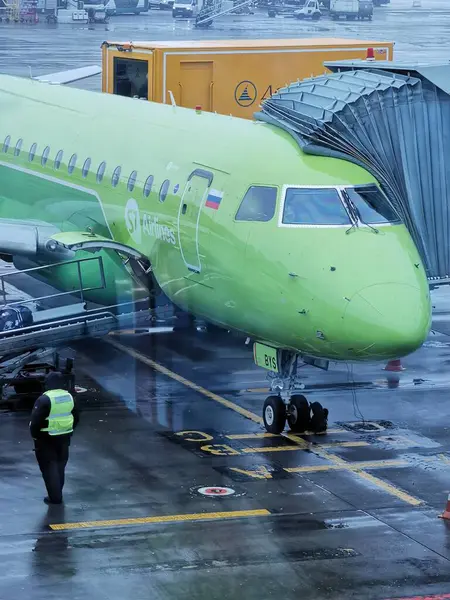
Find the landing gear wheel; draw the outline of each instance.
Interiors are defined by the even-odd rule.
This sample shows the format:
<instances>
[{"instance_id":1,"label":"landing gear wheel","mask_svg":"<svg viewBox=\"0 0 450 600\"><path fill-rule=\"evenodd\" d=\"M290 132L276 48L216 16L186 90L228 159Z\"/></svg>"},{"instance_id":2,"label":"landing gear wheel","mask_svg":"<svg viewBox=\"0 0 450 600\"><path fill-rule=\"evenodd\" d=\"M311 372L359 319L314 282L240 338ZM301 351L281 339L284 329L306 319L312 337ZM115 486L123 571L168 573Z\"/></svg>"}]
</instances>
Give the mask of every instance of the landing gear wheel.
<instances>
[{"instance_id":1,"label":"landing gear wheel","mask_svg":"<svg viewBox=\"0 0 450 600\"><path fill-rule=\"evenodd\" d=\"M311 423L311 431L317 435L322 435L326 433L328 426L328 416L329 412L327 408L325 408L318 402L313 402L310 407L312 412Z\"/></svg>"},{"instance_id":2,"label":"landing gear wheel","mask_svg":"<svg viewBox=\"0 0 450 600\"><path fill-rule=\"evenodd\" d=\"M263 409L263 419L266 430L270 433L279 434L283 431L286 421L286 408L282 399L278 396L269 396L265 401Z\"/></svg>"},{"instance_id":3,"label":"landing gear wheel","mask_svg":"<svg viewBox=\"0 0 450 600\"><path fill-rule=\"evenodd\" d=\"M310 425L310 406L304 395L293 395L290 399L288 410L287 419L291 431L298 433L302 433L309 429Z\"/></svg>"}]
</instances>

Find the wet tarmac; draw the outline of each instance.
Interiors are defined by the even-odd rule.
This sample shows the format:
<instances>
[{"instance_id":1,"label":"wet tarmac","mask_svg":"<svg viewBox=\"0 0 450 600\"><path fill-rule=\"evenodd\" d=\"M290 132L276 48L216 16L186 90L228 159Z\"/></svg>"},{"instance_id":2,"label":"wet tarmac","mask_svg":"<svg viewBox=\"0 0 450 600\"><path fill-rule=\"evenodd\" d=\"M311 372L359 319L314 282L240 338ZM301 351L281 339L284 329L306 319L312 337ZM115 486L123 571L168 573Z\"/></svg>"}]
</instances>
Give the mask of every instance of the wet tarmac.
<instances>
[{"instance_id":1,"label":"wet tarmac","mask_svg":"<svg viewBox=\"0 0 450 600\"><path fill-rule=\"evenodd\" d=\"M406 370L396 374L383 370L384 365L332 365L328 372L302 367L306 395L330 408L330 428L327 436L266 435L261 424L261 408L268 391L264 373L253 366L251 352L239 338L201 333L174 334L163 327L155 332L109 336L107 340L76 344L69 352L76 358L81 423L73 440L63 507L47 509L42 501L44 490L28 433L29 403L22 401L3 406L0 415L0 558L0 600L77 600L270 599L320 600L417 598L450 598L450 524L437 516L443 512L450 489L450 338L436 332L420 351L402 361ZM450 48L450 11L443 0L422 0L422 7L411 10L411 1L393 0L391 6L376 9L373 23L333 23L326 18L316 25L266 17L263 12L250 16L222 17L209 32L193 30L191 21L173 22L171 14L152 10L149 15L114 17L108 26L0 25L0 71L18 75L39 74L100 62L100 43L105 39L205 39L235 37L288 37L333 36L396 41L396 57L409 60L448 60ZM440 306L435 328L450 332L448 306ZM82 85L98 90L98 78Z\"/></svg>"},{"instance_id":2,"label":"wet tarmac","mask_svg":"<svg viewBox=\"0 0 450 600\"><path fill-rule=\"evenodd\" d=\"M77 395L83 417L72 443L63 508L47 508L42 501L44 491L27 431L29 415L22 402L0 414L1 521L0 530L0 598L85 599L261 599L279 596L290 599L377 599L443 596L450 593L450 528L438 515L444 510L450 488L450 402L447 366L450 360L450 338L435 333L421 350L404 361L405 372L385 372L382 365L332 367L328 373L304 367L305 394L331 408L330 430L326 436L266 436L259 419L266 394L264 373L253 366L251 353L240 338L202 333L175 334L163 328L154 333L124 334L74 345L79 385L85 389ZM199 488L207 488L212 496L203 496Z\"/></svg>"},{"instance_id":3,"label":"wet tarmac","mask_svg":"<svg viewBox=\"0 0 450 600\"><path fill-rule=\"evenodd\" d=\"M227 15L217 19L209 30L199 30L194 28L192 20L174 20L168 11L153 10L140 16L126 15L112 17L108 24L80 25L49 25L44 22L34 25L21 25L0 23L0 72L23 76L36 75L92 64L101 64L100 44L105 40L168 40L191 39L331 37L360 38L370 40L395 41L395 57L401 60L414 61L418 60L447 61L450 54L450 8L445 0L421 0L421 8L412 8L413 0L392 0L390 5L375 8L373 21L349 22L343 20L336 22L324 17L318 23L304 22L285 17L269 18L266 10L256 10L255 14L247 16ZM100 77L75 84L81 87L97 90L101 87Z\"/></svg>"}]
</instances>

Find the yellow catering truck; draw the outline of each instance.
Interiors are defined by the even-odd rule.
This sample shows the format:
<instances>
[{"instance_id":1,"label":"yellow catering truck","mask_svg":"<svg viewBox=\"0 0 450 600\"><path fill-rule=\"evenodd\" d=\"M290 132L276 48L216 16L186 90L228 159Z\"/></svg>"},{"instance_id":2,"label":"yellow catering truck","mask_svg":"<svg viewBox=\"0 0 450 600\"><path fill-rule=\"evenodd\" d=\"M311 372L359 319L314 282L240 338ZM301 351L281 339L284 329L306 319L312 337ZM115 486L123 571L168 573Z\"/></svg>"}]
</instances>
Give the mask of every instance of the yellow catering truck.
<instances>
[{"instance_id":1,"label":"yellow catering truck","mask_svg":"<svg viewBox=\"0 0 450 600\"><path fill-rule=\"evenodd\" d=\"M262 101L274 93L278 88L297 80L321 74L327 71L323 65L324 61L366 58L368 48L373 48L375 59L393 60L393 42L381 42L358 40L325 38L321 39L233 40L206 41L152 42L104 42L102 46L102 88L104 92L168 103L174 102L179 106L194 108L247 118L251 118Z\"/></svg>"}]
</instances>

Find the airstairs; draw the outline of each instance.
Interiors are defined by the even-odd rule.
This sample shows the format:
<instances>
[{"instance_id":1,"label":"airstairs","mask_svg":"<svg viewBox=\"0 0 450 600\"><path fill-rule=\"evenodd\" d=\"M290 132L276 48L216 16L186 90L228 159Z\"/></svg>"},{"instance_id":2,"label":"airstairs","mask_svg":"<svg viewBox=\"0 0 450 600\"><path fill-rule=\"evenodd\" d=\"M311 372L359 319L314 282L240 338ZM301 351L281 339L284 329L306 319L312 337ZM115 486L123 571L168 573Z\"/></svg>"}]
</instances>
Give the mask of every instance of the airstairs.
<instances>
[{"instance_id":1,"label":"airstairs","mask_svg":"<svg viewBox=\"0 0 450 600\"><path fill-rule=\"evenodd\" d=\"M244 0L236 2L224 9L222 0L204 0L202 7L197 16L195 23L195 27L200 28L208 27L212 24L214 19L224 15L240 11L251 6L254 0Z\"/></svg>"},{"instance_id":2,"label":"airstairs","mask_svg":"<svg viewBox=\"0 0 450 600\"><path fill-rule=\"evenodd\" d=\"M3 20L7 22L18 22L20 19L20 0L2 0L0 7L0 20Z\"/></svg>"}]
</instances>

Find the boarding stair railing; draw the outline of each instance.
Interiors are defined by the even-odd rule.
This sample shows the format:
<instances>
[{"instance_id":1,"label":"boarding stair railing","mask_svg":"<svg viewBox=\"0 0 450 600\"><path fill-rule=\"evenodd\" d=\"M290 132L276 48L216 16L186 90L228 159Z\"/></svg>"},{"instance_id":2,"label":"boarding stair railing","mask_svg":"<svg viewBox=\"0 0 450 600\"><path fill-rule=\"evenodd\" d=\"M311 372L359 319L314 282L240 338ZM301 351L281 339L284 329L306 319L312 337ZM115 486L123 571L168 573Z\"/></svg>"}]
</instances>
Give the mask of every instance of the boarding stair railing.
<instances>
[{"instance_id":1,"label":"boarding stair railing","mask_svg":"<svg viewBox=\"0 0 450 600\"><path fill-rule=\"evenodd\" d=\"M102 256L77 259L21 270L16 270L0 274L0 312L9 307L30 304L43 309L33 311L33 321L32 325L0 332L0 378L4 384L5 376L15 376L31 362L42 361L44 356L54 354L57 348L84 338L105 336L114 330L150 326L153 318L147 299L136 302L126 302L103 307L87 308L86 296L89 292L106 288L106 280ZM37 277L46 270L47 278L49 269L63 269L74 265L78 278L78 284L70 291L57 291L37 297L21 297L8 302L11 290L20 290L20 281L13 287L9 280L25 275ZM98 282L94 280L94 285L85 285L83 281L83 264L90 264L91 269L95 263L98 269ZM70 301L67 305L45 308L45 306L60 302L65 296Z\"/></svg>"}]
</instances>

